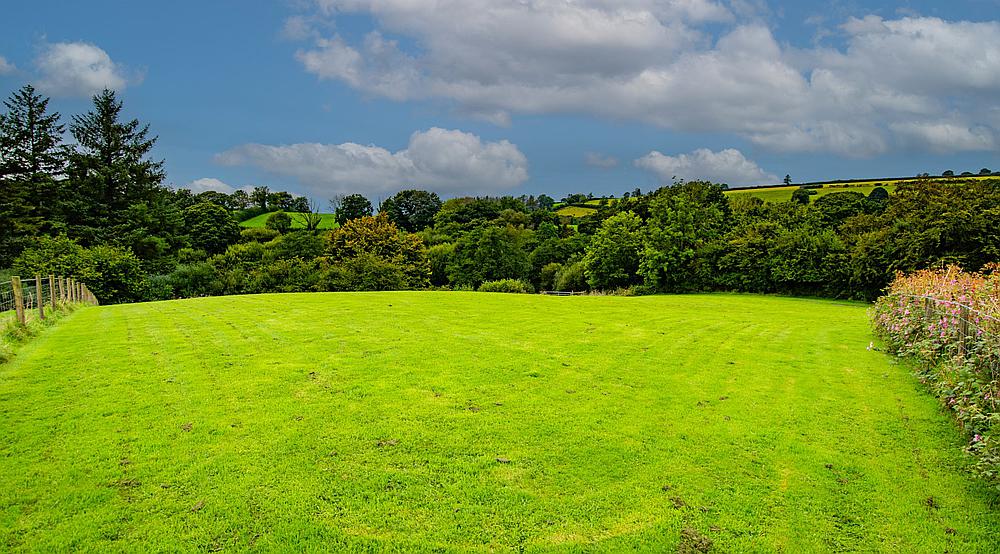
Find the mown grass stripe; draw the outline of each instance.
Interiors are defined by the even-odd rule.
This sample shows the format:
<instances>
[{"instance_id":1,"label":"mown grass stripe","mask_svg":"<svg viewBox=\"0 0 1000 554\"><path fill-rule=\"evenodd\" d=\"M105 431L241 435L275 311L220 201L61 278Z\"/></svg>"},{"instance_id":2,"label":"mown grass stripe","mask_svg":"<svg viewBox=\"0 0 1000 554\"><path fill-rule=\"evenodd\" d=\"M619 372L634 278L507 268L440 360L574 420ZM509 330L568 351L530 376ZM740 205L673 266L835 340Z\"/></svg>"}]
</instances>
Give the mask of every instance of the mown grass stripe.
<instances>
[{"instance_id":1,"label":"mown grass stripe","mask_svg":"<svg viewBox=\"0 0 1000 554\"><path fill-rule=\"evenodd\" d=\"M564 298L474 293L396 293L269 295L203 299L82 309L28 345L0 370L0 505L0 544L4 550L295 549L321 548L423 550L446 546L461 550L527 549L561 551L675 548L683 527L694 527L728 551L920 550L993 551L998 545L994 496L966 474L959 433L903 366L866 347L871 339L863 305L747 295Z\"/></svg>"}]
</instances>

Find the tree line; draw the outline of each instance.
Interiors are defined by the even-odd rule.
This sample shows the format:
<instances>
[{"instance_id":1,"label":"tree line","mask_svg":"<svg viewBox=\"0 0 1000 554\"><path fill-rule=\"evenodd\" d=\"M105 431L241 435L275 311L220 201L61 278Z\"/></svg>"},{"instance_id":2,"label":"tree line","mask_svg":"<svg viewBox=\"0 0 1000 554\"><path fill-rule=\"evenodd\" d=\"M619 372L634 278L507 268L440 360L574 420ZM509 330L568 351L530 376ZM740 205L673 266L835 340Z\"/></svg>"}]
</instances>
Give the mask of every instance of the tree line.
<instances>
[{"instance_id":1,"label":"tree line","mask_svg":"<svg viewBox=\"0 0 1000 554\"><path fill-rule=\"evenodd\" d=\"M768 203L748 195L726 196L727 185L698 181L676 183L645 194L637 188L617 198L602 199L593 216L572 219L556 215L557 202L548 196L442 198L435 193L415 188L399 192L375 206L362 193L333 198L330 205L339 226L321 231L316 206L305 199L259 186L249 191L193 193L164 186L163 162L148 157L155 140L146 124L121 118L122 104L110 90L95 96L92 111L72 118L68 131L76 143L66 146L59 114L47 112L48 101L27 85L5 101L6 113L0 115L0 266L21 274L56 273L78 277L105 303L210 295L274 292L417 289L506 290L619 290L629 294L663 292L738 291L868 299L876 298L897 272L954 263L975 270L998 258L1000 242L994 222L1000 220L1000 180L905 183L890 195L881 187L866 195L849 190L812 198L808 189L797 189L790 202ZM265 228L241 229L237 221L271 211ZM575 194L563 199L568 204L587 202L593 195ZM291 217L301 218L301 230L292 227Z\"/></svg>"}]
</instances>

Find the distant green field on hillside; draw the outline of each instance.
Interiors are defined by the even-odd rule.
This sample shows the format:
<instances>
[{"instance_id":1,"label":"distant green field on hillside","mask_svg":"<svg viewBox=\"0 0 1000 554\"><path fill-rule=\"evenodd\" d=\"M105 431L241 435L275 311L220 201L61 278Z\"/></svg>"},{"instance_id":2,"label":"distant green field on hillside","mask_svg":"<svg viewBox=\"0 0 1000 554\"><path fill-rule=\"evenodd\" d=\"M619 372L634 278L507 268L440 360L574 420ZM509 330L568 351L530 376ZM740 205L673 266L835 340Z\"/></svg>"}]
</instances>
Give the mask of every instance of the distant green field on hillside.
<instances>
[{"instance_id":1,"label":"distant green field on hillside","mask_svg":"<svg viewBox=\"0 0 1000 554\"><path fill-rule=\"evenodd\" d=\"M792 193L800 186L781 187L758 189L729 189L726 194L732 196L744 195L757 197L767 202L781 202L791 200ZM813 190L817 193L811 196L812 201L828 194L839 192L858 192L867 195L878 186L886 189L890 194L895 191L896 185L892 184L877 184L873 183L866 185L838 185L826 186Z\"/></svg>"},{"instance_id":2,"label":"distant green field on hillside","mask_svg":"<svg viewBox=\"0 0 1000 554\"><path fill-rule=\"evenodd\" d=\"M579 217L586 217L597 213L597 207L593 208L587 208L579 206L564 206L556 210L555 213L560 216Z\"/></svg>"},{"instance_id":3,"label":"distant green field on hillside","mask_svg":"<svg viewBox=\"0 0 1000 554\"><path fill-rule=\"evenodd\" d=\"M942 182L951 182L967 180L1000 180L998 176L976 176L952 177L933 177L926 179L916 179L872 180L847 183L838 183L834 182L819 184L822 188L812 189L816 191L816 195L811 196L812 201L825 195L837 192L858 192L868 195L874 188L879 187L885 188L891 195L899 184L927 180ZM801 187L799 185L762 188L738 188L727 190L726 195L748 195L757 197L768 202L776 202L789 201L794 190Z\"/></svg>"},{"instance_id":4,"label":"distant green field on hillside","mask_svg":"<svg viewBox=\"0 0 1000 554\"><path fill-rule=\"evenodd\" d=\"M556 297L475 293L398 292L240 296L83 308L32 340L0 372L0 549L7 552L288 551L382 551L696 552L710 541L717 552L1000 552L1000 518L995 494L968 474L961 433L931 395L894 358L867 348L872 339L864 304L746 295L692 295L637 297Z\"/></svg>"},{"instance_id":5,"label":"distant green field on hillside","mask_svg":"<svg viewBox=\"0 0 1000 554\"><path fill-rule=\"evenodd\" d=\"M241 226L247 228L264 228L267 219L272 213L265 213L244 221L240 222ZM319 229L332 229L337 227L337 225L334 214L321 214L322 218ZM287 212L291 218L293 228L299 229L306 228L300 213L295 212Z\"/></svg>"}]
</instances>

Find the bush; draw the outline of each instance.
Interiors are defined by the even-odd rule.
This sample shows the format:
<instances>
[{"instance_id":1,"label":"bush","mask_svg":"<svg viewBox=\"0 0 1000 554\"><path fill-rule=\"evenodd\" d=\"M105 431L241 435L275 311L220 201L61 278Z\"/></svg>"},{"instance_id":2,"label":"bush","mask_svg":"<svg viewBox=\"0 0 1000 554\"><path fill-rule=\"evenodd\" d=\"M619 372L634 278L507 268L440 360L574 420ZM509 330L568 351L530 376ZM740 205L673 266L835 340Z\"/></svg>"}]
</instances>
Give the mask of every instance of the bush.
<instances>
[{"instance_id":1,"label":"bush","mask_svg":"<svg viewBox=\"0 0 1000 554\"><path fill-rule=\"evenodd\" d=\"M141 261L131 250L103 245L87 249L82 247L69 238L63 236L54 238L44 237L38 239L35 247L27 249L15 260L14 270L24 276L45 275L51 274L75 278L86 284L101 303L108 304L139 301L148 297L147 283Z\"/></svg>"},{"instance_id":2,"label":"bush","mask_svg":"<svg viewBox=\"0 0 1000 554\"><path fill-rule=\"evenodd\" d=\"M183 248L178 251L177 260L179 264L190 264L207 261L208 253L201 249Z\"/></svg>"},{"instance_id":3,"label":"bush","mask_svg":"<svg viewBox=\"0 0 1000 554\"><path fill-rule=\"evenodd\" d=\"M370 254L363 254L342 261L329 267L320 277L318 285L320 290L337 291L364 291L405 290L410 288L410 279L403 267L392 263Z\"/></svg>"},{"instance_id":4,"label":"bush","mask_svg":"<svg viewBox=\"0 0 1000 554\"><path fill-rule=\"evenodd\" d=\"M170 274L151 279L151 294L159 296L160 299L177 298L190 298L220 294L221 290L215 269L210 263L201 262L185 265L180 265ZM164 291L169 295L163 296Z\"/></svg>"},{"instance_id":5,"label":"bush","mask_svg":"<svg viewBox=\"0 0 1000 554\"><path fill-rule=\"evenodd\" d=\"M265 228L282 233L286 232L291 229L292 222L290 216L286 213L282 211L277 211L269 216L265 222Z\"/></svg>"},{"instance_id":6,"label":"bush","mask_svg":"<svg viewBox=\"0 0 1000 554\"><path fill-rule=\"evenodd\" d=\"M555 289L561 291L587 291L590 287L585 273L586 267L585 263L581 261L566 267L557 274L555 281Z\"/></svg>"},{"instance_id":7,"label":"bush","mask_svg":"<svg viewBox=\"0 0 1000 554\"><path fill-rule=\"evenodd\" d=\"M266 228L246 228L241 231L240 236L241 242L256 242L265 243L277 238L280 234L277 230Z\"/></svg>"},{"instance_id":8,"label":"bush","mask_svg":"<svg viewBox=\"0 0 1000 554\"><path fill-rule=\"evenodd\" d=\"M872 308L872 317L875 330L893 353L916 362L920 379L931 388L946 407L951 410L968 435L966 451L976 457L976 472L1000 489L1000 415L995 404L999 388L993 371L1000 366L1000 273L989 276L963 272L955 266L943 271L920 271L908 276L897 275L887 294L878 300Z\"/></svg>"},{"instance_id":9,"label":"bush","mask_svg":"<svg viewBox=\"0 0 1000 554\"><path fill-rule=\"evenodd\" d=\"M383 212L374 217L366 216L351 220L329 234L327 248L331 262L345 264L356 269L361 280L355 290L385 290L422 288L428 286L431 270L426 247L418 235L401 232ZM405 278L399 284L394 281L397 273ZM385 281L390 274L394 277ZM352 263L353 258L360 258Z\"/></svg>"},{"instance_id":10,"label":"bush","mask_svg":"<svg viewBox=\"0 0 1000 554\"><path fill-rule=\"evenodd\" d=\"M40 237L32 248L25 249L13 262L13 274L24 276L42 275L77 276L83 275L87 264L85 256L85 249L73 240L65 236L57 237Z\"/></svg>"},{"instance_id":11,"label":"bush","mask_svg":"<svg viewBox=\"0 0 1000 554\"><path fill-rule=\"evenodd\" d=\"M140 260L131 251L109 246L96 246L86 251L87 273L80 278L101 303L109 304L142 301L147 295L147 284Z\"/></svg>"},{"instance_id":12,"label":"bush","mask_svg":"<svg viewBox=\"0 0 1000 554\"><path fill-rule=\"evenodd\" d=\"M299 258L305 260L311 260L323 255L326 245L325 240L312 232L306 231L295 231L280 236L266 245L273 255L279 259L286 259Z\"/></svg>"},{"instance_id":13,"label":"bush","mask_svg":"<svg viewBox=\"0 0 1000 554\"><path fill-rule=\"evenodd\" d=\"M443 286L448 284L447 266L455 249L455 243L443 243L432 246L428 249L428 256L431 272L430 283L435 286Z\"/></svg>"},{"instance_id":14,"label":"bush","mask_svg":"<svg viewBox=\"0 0 1000 554\"><path fill-rule=\"evenodd\" d=\"M561 263L551 262L542 267L539 280L541 289L544 290L554 290L558 274L565 268Z\"/></svg>"},{"instance_id":15,"label":"bush","mask_svg":"<svg viewBox=\"0 0 1000 554\"><path fill-rule=\"evenodd\" d=\"M319 279L314 260L305 260L298 258L278 259L265 264L259 264L253 267L248 276L246 292L251 293L288 292L304 292L314 290Z\"/></svg>"},{"instance_id":16,"label":"bush","mask_svg":"<svg viewBox=\"0 0 1000 554\"><path fill-rule=\"evenodd\" d=\"M515 293L526 294L530 294L534 293L533 287L528 283L524 281L516 279L504 279L500 280L483 282L479 287L479 292Z\"/></svg>"},{"instance_id":17,"label":"bush","mask_svg":"<svg viewBox=\"0 0 1000 554\"><path fill-rule=\"evenodd\" d=\"M184 217L193 246L212 254L223 252L227 246L236 242L239 238L241 233L239 224L225 208L209 202L201 202L185 209Z\"/></svg>"}]
</instances>

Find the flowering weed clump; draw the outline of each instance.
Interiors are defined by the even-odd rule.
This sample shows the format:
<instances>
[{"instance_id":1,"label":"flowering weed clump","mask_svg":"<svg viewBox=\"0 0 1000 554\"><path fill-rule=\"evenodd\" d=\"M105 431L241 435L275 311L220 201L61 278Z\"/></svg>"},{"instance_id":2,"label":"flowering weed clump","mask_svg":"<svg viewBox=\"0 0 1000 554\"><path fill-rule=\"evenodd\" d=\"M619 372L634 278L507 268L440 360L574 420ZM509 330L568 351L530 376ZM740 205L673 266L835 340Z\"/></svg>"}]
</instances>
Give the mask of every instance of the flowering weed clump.
<instances>
[{"instance_id":1,"label":"flowering weed clump","mask_svg":"<svg viewBox=\"0 0 1000 554\"><path fill-rule=\"evenodd\" d=\"M1000 430L997 400L1000 365L1000 272L994 271L989 275L965 272L954 266L945 270L926 270L907 275L897 275L887 294L878 300L872 309L872 317L876 332L893 353L916 362L919 376L954 414L968 436L968 452L975 456L977 472L1000 487Z\"/></svg>"}]
</instances>

